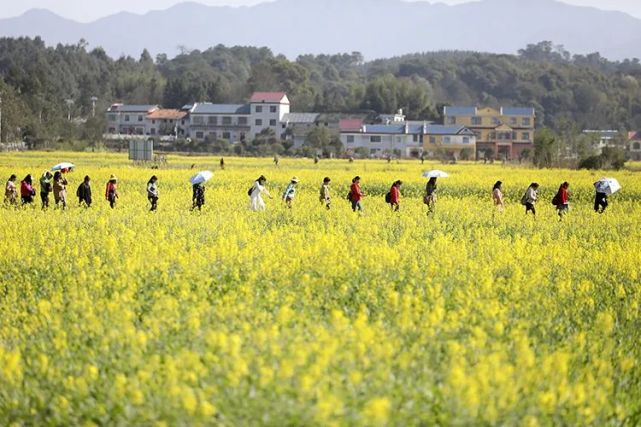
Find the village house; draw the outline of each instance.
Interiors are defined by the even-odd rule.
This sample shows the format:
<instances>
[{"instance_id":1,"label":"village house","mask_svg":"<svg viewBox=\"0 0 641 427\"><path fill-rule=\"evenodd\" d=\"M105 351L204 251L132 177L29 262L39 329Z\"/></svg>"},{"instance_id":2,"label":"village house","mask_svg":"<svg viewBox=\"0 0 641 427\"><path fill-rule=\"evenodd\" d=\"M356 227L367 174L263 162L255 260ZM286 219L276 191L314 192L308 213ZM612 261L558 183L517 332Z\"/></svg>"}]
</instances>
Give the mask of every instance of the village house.
<instances>
[{"instance_id":1,"label":"village house","mask_svg":"<svg viewBox=\"0 0 641 427\"><path fill-rule=\"evenodd\" d=\"M535 131L535 109L526 107L501 107L501 109L451 106L453 107L444 107L444 124L448 126L461 125L476 133L476 158L485 158L489 157L510 160L521 158L525 150L532 151Z\"/></svg>"},{"instance_id":2,"label":"village house","mask_svg":"<svg viewBox=\"0 0 641 427\"><path fill-rule=\"evenodd\" d=\"M433 124L428 124L425 129L423 149L426 157L457 160L466 157L464 149L468 151L467 159L474 159L477 144L475 133L469 129L463 126L452 126Z\"/></svg>"},{"instance_id":3,"label":"village house","mask_svg":"<svg viewBox=\"0 0 641 427\"><path fill-rule=\"evenodd\" d=\"M106 128L108 134L130 135L149 135L151 131L150 120L146 119L148 115L160 108L156 105L135 105L113 104L107 111L107 123Z\"/></svg>"},{"instance_id":4,"label":"village house","mask_svg":"<svg viewBox=\"0 0 641 427\"><path fill-rule=\"evenodd\" d=\"M627 148L628 157L632 160L639 161L641 160L641 132L637 131L633 131L628 133L628 137Z\"/></svg>"}]
</instances>

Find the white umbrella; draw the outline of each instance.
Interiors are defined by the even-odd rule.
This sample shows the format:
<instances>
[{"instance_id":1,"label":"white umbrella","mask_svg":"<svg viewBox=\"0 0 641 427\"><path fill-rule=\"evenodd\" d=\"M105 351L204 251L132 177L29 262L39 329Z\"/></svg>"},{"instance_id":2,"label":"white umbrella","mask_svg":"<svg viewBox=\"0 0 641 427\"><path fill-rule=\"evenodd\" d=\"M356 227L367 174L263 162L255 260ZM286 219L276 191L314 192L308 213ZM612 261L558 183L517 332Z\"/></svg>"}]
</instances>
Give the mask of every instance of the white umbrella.
<instances>
[{"instance_id":1,"label":"white umbrella","mask_svg":"<svg viewBox=\"0 0 641 427\"><path fill-rule=\"evenodd\" d=\"M201 184L210 180L214 175L214 173L210 171L202 171L191 177L190 181L192 185Z\"/></svg>"},{"instance_id":2,"label":"white umbrella","mask_svg":"<svg viewBox=\"0 0 641 427\"><path fill-rule=\"evenodd\" d=\"M65 170L69 170L75 167L75 165L71 163L67 162L62 162L52 167L53 172L54 171Z\"/></svg>"},{"instance_id":3,"label":"white umbrella","mask_svg":"<svg viewBox=\"0 0 641 427\"><path fill-rule=\"evenodd\" d=\"M617 179L613 178L602 178L594 184L595 188L596 188L597 192L604 193L608 195L614 194L619 191L622 187L619 183Z\"/></svg>"},{"instance_id":4,"label":"white umbrella","mask_svg":"<svg viewBox=\"0 0 641 427\"><path fill-rule=\"evenodd\" d=\"M449 174L443 171L439 170L431 170L433 171L428 171L423 173L423 177L428 178L445 178L449 177Z\"/></svg>"}]
</instances>

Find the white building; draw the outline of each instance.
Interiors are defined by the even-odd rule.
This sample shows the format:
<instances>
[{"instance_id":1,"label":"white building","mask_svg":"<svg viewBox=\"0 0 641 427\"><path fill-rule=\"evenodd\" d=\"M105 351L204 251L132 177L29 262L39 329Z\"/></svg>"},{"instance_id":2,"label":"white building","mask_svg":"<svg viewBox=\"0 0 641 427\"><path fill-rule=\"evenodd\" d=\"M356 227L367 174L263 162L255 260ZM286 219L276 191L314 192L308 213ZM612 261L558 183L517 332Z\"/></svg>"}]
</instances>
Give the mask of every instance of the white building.
<instances>
[{"instance_id":1,"label":"white building","mask_svg":"<svg viewBox=\"0 0 641 427\"><path fill-rule=\"evenodd\" d=\"M584 130L582 134L594 136L594 142L592 147L597 154L602 154L603 148L608 147L615 146L617 141L619 138L619 130Z\"/></svg>"},{"instance_id":2,"label":"white building","mask_svg":"<svg viewBox=\"0 0 641 427\"><path fill-rule=\"evenodd\" d=\"M212 140L224 139L233 143L238 142L242 142L251 137L250 109L249 105L220 104L204 103L195 103L189 110L189 128L187 134L190 138L198 140L203 140L207 139Z\"/></svg>"},{"instance_id":3,"label":"white building","mask_svg":"<svg viewBox=\"0 0 641 427\"><path fill-rule=\"evenodd\" d=\"M383 157L388 155L392 155L404 157L417 157L422 153L423 137L426 131L427 124L421 125L405 123L401 124L376 125L364 124L361 121L360 127L356 127L357 123L352 120L343 120L340 124L340 138L343 145L346 150L353 153L360 148L368 150L369 155L373 157Z\"/></svg>"},{"instance_id":4,"label":"white building","mask_svg":"<svg viewBox=\"0 0 641 427\"><path fill-rule=\"evenodd\" d=\"M113 104L107 111L107 134L113 134L136 135L150 135L150 121L147 120L147 116L160 108L156 105L135 105Z\"/></svg>"},{"instance_id":5,"label":"white building","mask_svg":"<svg viewBox=\"0 0 641 427\"><path fill-rule=\"evenodd\" d=\"M249 102L251 119L250 123L251 127L250 134L250 138L254 139L257 134L266 129L272 129L277 138L281 139L284 133L281 126L284 116L290 112L290 102L285 93L281 92L257 92L252 95Z\"/></svg>"}]
</instances>

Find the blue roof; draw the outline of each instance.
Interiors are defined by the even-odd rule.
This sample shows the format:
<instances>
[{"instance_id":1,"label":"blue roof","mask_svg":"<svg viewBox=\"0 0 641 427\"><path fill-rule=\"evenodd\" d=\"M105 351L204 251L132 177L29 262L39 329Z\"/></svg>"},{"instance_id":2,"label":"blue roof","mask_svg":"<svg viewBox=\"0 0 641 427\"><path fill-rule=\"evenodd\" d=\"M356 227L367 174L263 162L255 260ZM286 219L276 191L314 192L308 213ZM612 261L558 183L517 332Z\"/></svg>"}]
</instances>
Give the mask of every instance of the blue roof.
<instances>
[{"instance_id":1,"label":"blue roof","mask_svg":"<svg viewBox=\"0 0 641 427\"><path fill-rule=\"evenodd\" d=\"M501 110L502 115L507 116L535 116L535 109L528 107L502 107Z\"/></svg>"},{"instance_id":2,"label":"blue roof","mask_svg":"<svg viewBox=\"0 0 641 427\"><path fill-rule=\"evenodd\" d=\"M474 116L478 113L476 107L471 107L451 106L445 106L444 109L444 115L449 116Z\"/></svg>"},{"instance_id":3,"label":"blue roof","mask_svg":"<svg viewBox=\"0 0 641 427\"><path fill-rule=\"evenodd\" d=\"M405 130L406 126L404 124L390 125L384 125L376 124L372 125L365 125L365 134L389 134L393 135L398 134L406 134ZM423 125L409 125L407 134L423 134Z\"/></svg>"},{"instance_id":4,"label":"blue roof","mask_svg":"<svg viewBox=\"0 0 641 427\"><path fill-rule=\"evenodd\" d=\"M246 115L250 114L250 106L247 104L240 105L238 104L223 104L201 103L197 103L193 108L191 114L235 114Z\"/></svg>"},{"instance_id":5,"label":"blue roof","mask_svg":"<svg viewBox=\"0 0 641 427\"><path fill-rule=\"evenodd\" d=\"M463 126L457 126L435 125L427 125L427 134L430 135L473 135L474 133L470 130Z\"/></svg>"}]
</instances>

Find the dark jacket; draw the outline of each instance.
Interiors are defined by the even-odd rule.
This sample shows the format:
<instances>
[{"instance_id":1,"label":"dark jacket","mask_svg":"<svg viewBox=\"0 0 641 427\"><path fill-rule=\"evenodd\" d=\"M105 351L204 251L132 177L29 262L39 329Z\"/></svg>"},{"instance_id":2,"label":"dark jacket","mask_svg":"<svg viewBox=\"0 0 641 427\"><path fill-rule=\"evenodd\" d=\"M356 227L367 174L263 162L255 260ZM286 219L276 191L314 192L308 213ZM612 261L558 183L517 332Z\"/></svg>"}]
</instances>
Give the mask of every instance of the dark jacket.
<instances>
[{"instance_id":1,"label":"dark jacket","mask_svg":"<svg viewBox=\"0 0 641 427\"><path fill-rule=\"evenodd\" d=\"M82 182L79 186L76 193L77 196L81 202L83 201L88 205L90 205L92 201L91 187L90 184L86 183L87 182Z\"/></svg>"}]
</instances>

